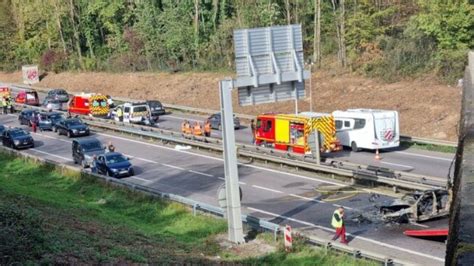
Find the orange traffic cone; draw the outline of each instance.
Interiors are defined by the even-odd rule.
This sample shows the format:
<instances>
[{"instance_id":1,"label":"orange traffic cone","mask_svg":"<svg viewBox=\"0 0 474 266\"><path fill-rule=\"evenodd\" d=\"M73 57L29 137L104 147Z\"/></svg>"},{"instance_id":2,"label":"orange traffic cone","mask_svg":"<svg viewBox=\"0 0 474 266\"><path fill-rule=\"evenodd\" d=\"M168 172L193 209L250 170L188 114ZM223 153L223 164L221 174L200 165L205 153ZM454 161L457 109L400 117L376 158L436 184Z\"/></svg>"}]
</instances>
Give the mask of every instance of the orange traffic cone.
<instances>
[{"instance_id":1,"label":"orange traffic cone","mask_svg":"<svg viewBox=\"0 0 474 266\"><path fill-rule=\"evenodd\" d=\"M379 151L380 150L376 149L376 153L375 158L377 160L381 160L380 153L379 155Z\"/></svg>"}]
</instances>

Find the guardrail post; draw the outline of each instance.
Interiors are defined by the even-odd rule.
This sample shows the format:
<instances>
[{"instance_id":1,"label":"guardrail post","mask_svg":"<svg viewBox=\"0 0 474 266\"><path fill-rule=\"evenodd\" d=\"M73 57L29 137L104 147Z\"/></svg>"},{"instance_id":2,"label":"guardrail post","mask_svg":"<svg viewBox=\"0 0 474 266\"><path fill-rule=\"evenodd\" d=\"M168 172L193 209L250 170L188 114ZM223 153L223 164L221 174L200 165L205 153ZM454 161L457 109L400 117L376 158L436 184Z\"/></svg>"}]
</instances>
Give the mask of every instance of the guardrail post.
<instances>
[{"instance_id":1,"label":"guardrail post","mask_svg":"<svg viewBox=\"0 0 474 266\"><path fill-rule=\"evenodd\" d=\"M392 188L394 193L398 193L398 187L397 186L393 186Z\"/></svg>"},{"instance_id":2,"label":"guardrail post","mask_svg":"<svg viewBox=\"0 0 474 266\"><path fill-rule=\"evenodd\" d=\"M330 248L331 250L332 247L332 243L331 242L327 242L325 246L325 254L327 254Z\"/></svg>"},{"instance_id":3,"label":"guardrail post","mask_svg":"<svg viewBox=\"0 0 474 266\"><path fill-rule=\"evenodd\" d=\"M358 250L354 250L353 255L354 258L360 258L361 256L361 252Z\"/></svg>"},{"instance_id":4,"label":"guardrail post","mask_svg":"<svg viewBox=\"0 0 474 266\"><path fill-rule=\"evenodd\" d=\"M193 205L193 216L196 216L197 209L198 205L199 204L195 203Z\"/></svg>"},{"instance_id":5,"label":"guardrail post","mask_svg":"<svg viewBox=\"0 0 474 266\"><path fill-rule=\"evenodd\" d=\"M277 237L278 231L279 230L278 227L275 227L274 230L274 241L276 242L277 241Z\"/></svg>"},{"instance_id":6,"label":"guardrail post","mask_svg":"<svg viewBox=\"0 0 474 266\"><path fill-rule=\"evenodd\" d=\"M387 258L386 260L385 258L384 265L385 266L389 266L393 265L393 260L391 258Z\"/></svg>"}]
</instances>

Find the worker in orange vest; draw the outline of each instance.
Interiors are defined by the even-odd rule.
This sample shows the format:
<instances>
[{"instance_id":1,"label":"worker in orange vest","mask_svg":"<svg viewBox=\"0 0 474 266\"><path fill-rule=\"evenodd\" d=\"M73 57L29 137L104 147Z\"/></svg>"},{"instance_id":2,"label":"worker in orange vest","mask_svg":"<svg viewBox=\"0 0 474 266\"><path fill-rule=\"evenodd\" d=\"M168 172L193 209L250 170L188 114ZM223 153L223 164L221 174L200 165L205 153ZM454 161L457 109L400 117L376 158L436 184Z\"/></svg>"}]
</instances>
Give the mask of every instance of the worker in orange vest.
<instances>
[{"instance_id":1,"label":"worker in orange vest","mask_svg":"<svg viewBox=\"0 0 474 266\"><path fill-rule=\"evenodd\" d=\"M197 136L202 136L203 132L202 133L202 128L199 122L196 121L193 128L193 134Z\"/></svg>"},{"instance_id":2,"label":"worker in orange vest","mask_svg":"<svg viewBox=\"0 0 474 266\"><path fill-rule=\"evenodd\" d=\"M209 119L207 119L204 126L204 133L205 137L210 137L211 135L211 124Z\"/></svg>"},{"instance_id":3,"label":"worker in orange vest","mask_svg":"<svg viewBox=\"0 0 474 266\"><path fill-rule=\"evenodd\" d=\"M184 132L186 134L192 134L192 129L190 124L187 120L186 122Z\"/></svg>"}]
</instances>

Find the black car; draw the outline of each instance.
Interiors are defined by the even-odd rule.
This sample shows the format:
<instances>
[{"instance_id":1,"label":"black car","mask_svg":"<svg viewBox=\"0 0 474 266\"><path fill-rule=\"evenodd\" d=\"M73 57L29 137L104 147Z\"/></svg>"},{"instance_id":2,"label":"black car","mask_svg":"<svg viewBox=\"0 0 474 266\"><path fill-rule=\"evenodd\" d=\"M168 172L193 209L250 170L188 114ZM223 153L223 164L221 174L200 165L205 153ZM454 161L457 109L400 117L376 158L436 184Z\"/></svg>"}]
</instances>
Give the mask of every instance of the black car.
<instances>
[{"instance_id":1,"label":"black car","mask_svg":"<svg viewBox=\"0 0 474 266\"><path fill-rule=\"evenodd\" d=\"M53 127L60 121L64 119L63 115L61 113L55 112L43 112L41 113L40 114L40 119L38 125L39 129L42 130L53 130Z\"/></svg>"},{"instance_id":2,"label":"black car","mask_svg":"<svg viewBox=\"0 0 474 266\"><path fill-rule=\"evenodd\" d=\"M211 128L214 129L222 130L221 113L217 113L212 115L207 119L209 119L211 124ZM240 122L239 118L234 116L234 129L240 129Z\"/></svg>"},{"instance_id":3,"label":"black car","mask_svg":"<svg viewBox=\"0 0 474 266\"><path fill-rule=\"evenodd\" d=\"M8 129L3 125L0 125L0 141L3 137L3 132Z\"/></svg>"},{"instance_id":4,"label":"black car","mask_svg":"<svg viewBox=\"0 0 474 266\"><path fill-rule=\"evenodd\" d=\"M31 126L32 122L32 119L40 112L34 109L26 109L22 111L21 111L18 118L20 125L26 125Z\"/></svg>"},{"instance_id":5,"label":"black car","mask_svg":"<svg viewBox=\"0 0 474 266\"><path fill-rule=\"evenodd\" d=\"M63 89L53 89L49 91L46 97L46 98L51 99L58 100L63 103L65 103L69 101L69 96L67 92Z\"/></svg>"},{"instance_id":6,"label":"black car","mask_svg":"<svg viewBox=\"0 0 474 266\"><path fill-rule=\"evenodd\" d=\"M118 178L123 177L134 176L134 171L133 167L128 158L117 152L109 152L98 156L96 161L97 173L109 176Z\"/></svg>"},{"instance_id":7,"label":"black car","mask_svg":"<svg viewBox=\"0 0 474 266\"><path fill-rule=\"evenodd\" d=\"M162 115L166 114L165 108L164 107L160 101L153 100L151 101L147 101L147 103L150 109L152 118L153 118L155 122L157 121L160 115Z\"/></svg>"},{"instance_id":8,"label":"black car","mask_svg":"<svg viewBox=\"0 0 474 266\"><path fill-rule=\"evenodd\" d=\"M11 128L13 129L8 129L3 132L2 137L2 142L3 146L4 146L16 149L25 148L33 148L34 146L34 141L30 134L26 131L24 129L18 128Z\"/></svg>"},{"instance_id":9,"label":"black car","mask_svg":"<svg viewBox=\"0 0 474 266\"><path fill-rule=\"evenodd\" d=\"M56 124L52 127L54 132L56 132L60 135L65 135L69 137L83 136L87 136L90 135L90 131L87 125L84 124L80 119L74 118L68 118L70 119L65 119L61 120Z\"/></svg>"},{"instance_id":10,"label":"black car","mask_svg":"<svg viewBox=\"0 0 474 266\"><path fill-rule=\"evenodd\" d=\"M84 169L92 165L94 155L98 156L105 153L105 148L100 141L92 137L85 138L77 139L73 140L72 145L72 152L73 162L76 164L80 163Z\"/></svg>"}]
</instances>

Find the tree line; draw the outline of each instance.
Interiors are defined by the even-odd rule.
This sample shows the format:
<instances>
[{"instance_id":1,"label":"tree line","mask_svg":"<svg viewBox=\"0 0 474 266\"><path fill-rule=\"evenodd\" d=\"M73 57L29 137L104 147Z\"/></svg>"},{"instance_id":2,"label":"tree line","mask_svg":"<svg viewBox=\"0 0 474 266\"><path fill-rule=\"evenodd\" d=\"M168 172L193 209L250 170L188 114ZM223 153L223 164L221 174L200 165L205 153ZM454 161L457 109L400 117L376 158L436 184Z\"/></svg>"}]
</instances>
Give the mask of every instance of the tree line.
<instances>
[{"instance_id":1,"label":"tree line","mask_svg":"<svg viewBox=\"0 0 474 266\"><path fill-rule=\"evenodd\" d=\"M233 54L232 37L233 29L259 27L287 24L302 24L305 58L317 68L328 64L322 62L337 62L338 67L390 80L432 72L449 82L461 76L466 60L466 52L474 47L474 7L466 0L445 1L441 0L0 0L0 69L13 70L24 64L38 63L46 71L85 70L113 71L196 70L231 70L233 66Z\"/></svg>"}]
</instances>

